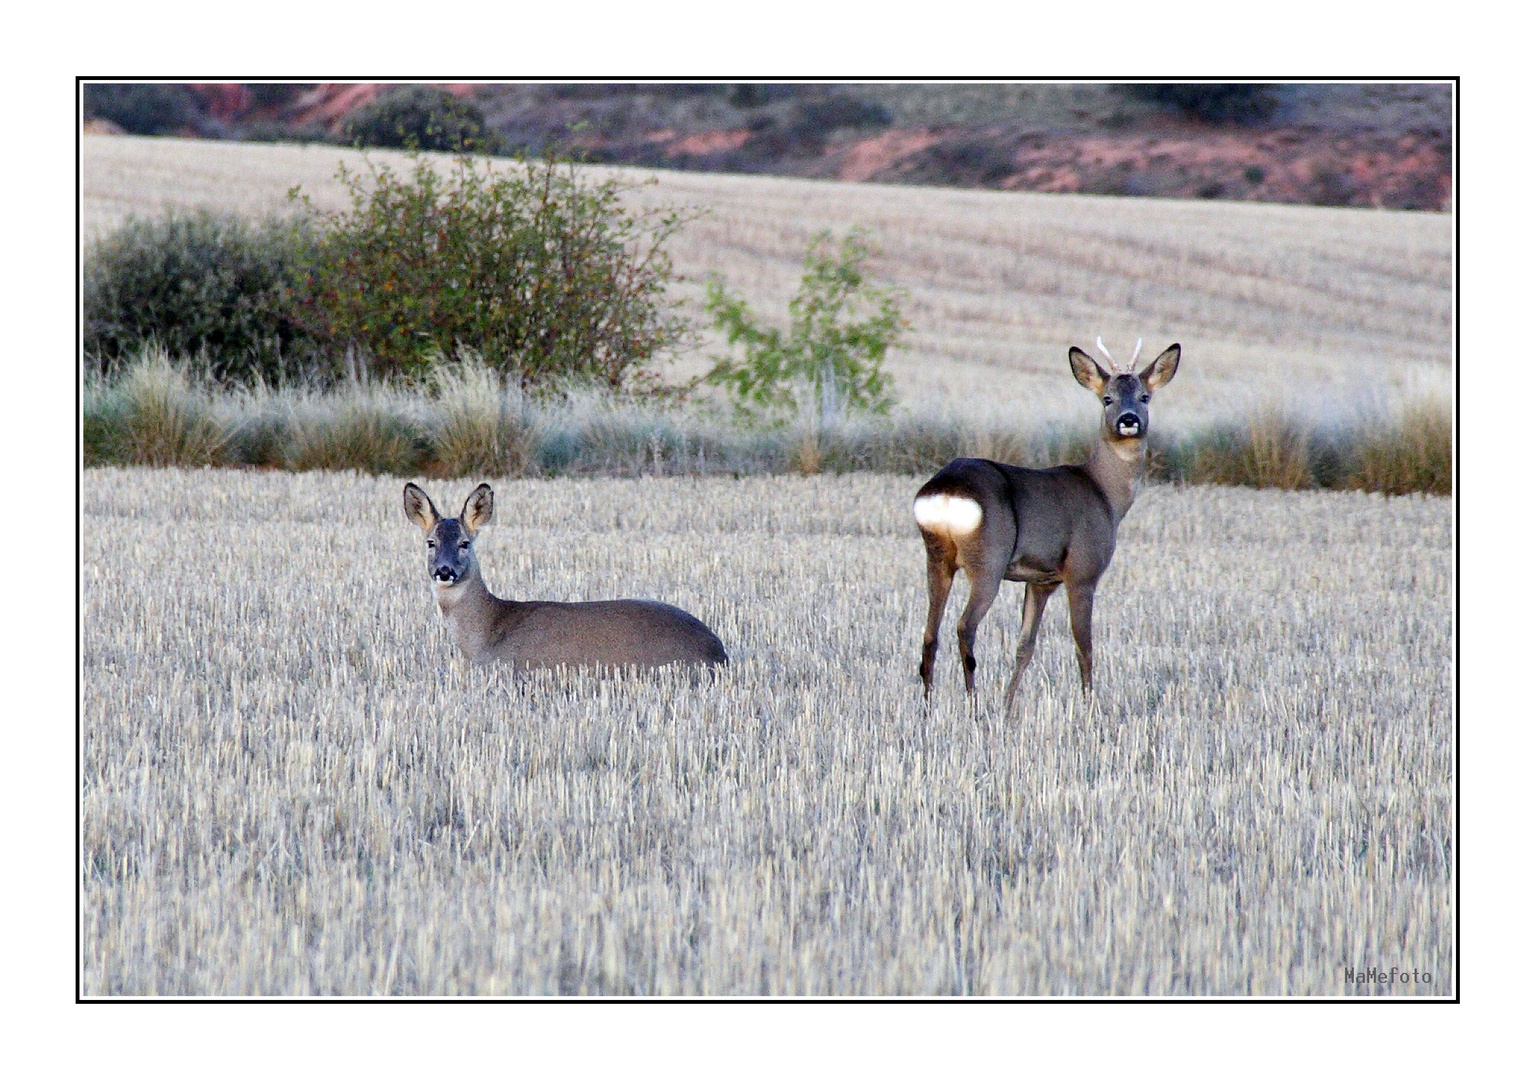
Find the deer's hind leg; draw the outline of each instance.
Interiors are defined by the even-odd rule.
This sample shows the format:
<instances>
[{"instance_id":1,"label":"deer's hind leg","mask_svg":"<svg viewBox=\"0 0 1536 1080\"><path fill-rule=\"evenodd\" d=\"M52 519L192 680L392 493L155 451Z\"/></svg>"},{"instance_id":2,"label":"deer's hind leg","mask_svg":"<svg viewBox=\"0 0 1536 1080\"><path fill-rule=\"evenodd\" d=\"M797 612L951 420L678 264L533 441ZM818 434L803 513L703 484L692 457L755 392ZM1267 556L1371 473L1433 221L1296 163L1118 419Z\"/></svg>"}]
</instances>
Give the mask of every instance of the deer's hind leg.
<instances>
[{"instance_id":1,"label":"deer's hind leg","mask_svg":"<svg viewBox=\"0 0 1536 1080\"><path fill-rule=\"evenodd\" d=\"M925 696L932 692L934 666L938 644L938 634L958 564L958 553L954 542L947 536L924 531L923 535L927 551L929 606L919 672L924 685Z\"/></svg>"},{"instance_id":2,"label":"deer's hind leg","mask_svg":"<svg viewBox=\"0 0 1536 1080\"><path fill-rule=\"evenodd\" d=\"M957 631L967 693L974 694L976 661L974 655L974 641L977 629L996 597L1006 572L1010 550L999 545L987 545L979 535L974 535L961 551L961 566L965 569L970 585L970 595L958 626Z\"/></svg>"}]
</instances>

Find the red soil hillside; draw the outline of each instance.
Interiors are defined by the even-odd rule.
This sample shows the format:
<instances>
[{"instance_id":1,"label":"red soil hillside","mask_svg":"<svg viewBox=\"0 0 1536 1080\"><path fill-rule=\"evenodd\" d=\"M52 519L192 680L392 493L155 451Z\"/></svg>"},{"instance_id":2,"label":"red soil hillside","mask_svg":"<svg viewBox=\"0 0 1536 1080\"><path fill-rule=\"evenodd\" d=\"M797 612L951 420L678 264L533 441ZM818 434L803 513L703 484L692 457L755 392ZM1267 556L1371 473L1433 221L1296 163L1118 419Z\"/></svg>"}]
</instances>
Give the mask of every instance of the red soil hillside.
<instances>
[{"instance_id":1,"label":"red soil hillside","mask_svg":"<svg viewBox=\"0 0 1536 1080\"><path fill-rule=\"evenodd\" d=\"M1137 97L1135 88L1084 84L737 84L463 84L434 84L471 106L506 151L540 153L552 147L596 162L895 183L1432 210L1448 209L1451 197L1451 87L1447 84L1290 84L1265 88L1263 114L1218 120ZM187 99L202 119L182 122L174 131L220 137L342 139L345 119L377 98L390 84L186 84ZM112 117L92 117L87 121L109 131Z\"/></svg>"}]
</instances>

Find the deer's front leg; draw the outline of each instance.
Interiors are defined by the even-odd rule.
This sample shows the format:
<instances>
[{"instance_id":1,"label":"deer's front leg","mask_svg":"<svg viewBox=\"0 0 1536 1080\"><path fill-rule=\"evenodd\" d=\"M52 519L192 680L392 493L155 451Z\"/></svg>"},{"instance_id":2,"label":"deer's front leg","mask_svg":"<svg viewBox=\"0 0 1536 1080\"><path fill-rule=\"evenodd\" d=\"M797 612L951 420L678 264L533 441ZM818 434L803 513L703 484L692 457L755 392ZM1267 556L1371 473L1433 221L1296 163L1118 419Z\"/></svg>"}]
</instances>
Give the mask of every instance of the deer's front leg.
<instances>
[{"instance_id":1,"label":"deer's front leg","mask_svg":"<svg viewBox=\"0 0 1536 1080\"><path fill-rule=\"evenodd\" d=\"M1070 609L1071 628L1073 633L1081 679L1082 688L1085 694L1091 690L1092 680L1092 641L1091 622L1095 583L1073 584L1069 582L1067 586Z\"/></svg>"},{"instance_id":2,"label":"deer's front leg","mask_svg":"<svg viewBox=\"0 0 1536 1080\"><path fill-rule=\"evenodd\" d=\"M1005 694L1005 711L1011 710L1018 686L1023 672L1031 662L1036 643L1039 625L1046 603L1059 586L1059 581L1050 583L1029 585L1024 606L1022 631L1016 657L1016 663Z\"/></svg>"}]
</instances>

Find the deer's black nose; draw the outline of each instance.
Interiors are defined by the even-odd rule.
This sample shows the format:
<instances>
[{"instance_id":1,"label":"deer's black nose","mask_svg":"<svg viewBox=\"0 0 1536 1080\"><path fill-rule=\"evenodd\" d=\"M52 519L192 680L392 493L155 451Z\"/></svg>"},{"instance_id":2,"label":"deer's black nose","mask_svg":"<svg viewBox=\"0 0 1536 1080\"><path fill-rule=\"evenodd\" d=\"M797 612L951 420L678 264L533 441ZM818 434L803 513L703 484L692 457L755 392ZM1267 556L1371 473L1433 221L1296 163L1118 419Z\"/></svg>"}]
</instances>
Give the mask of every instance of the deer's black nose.
<instances>
[{"instance_id":1,"label":"deer's black nose","mask_svg":"<svg viewBox=\"0 0 1536 1080\"><path fill-rule=\"evenodd\" d=\"M432 576L437 580L447 582L451 582L455 579L455 575L452 569L445 566L436 568Z\"/></svg>"},{"instance_id":2,"label":"deer's black nose","mask_svg":"<svg viewBox=\"0 0 1536 1080\"><path fill-rule=\"evenodd\" d=\"M1122 435L1135 435L1140 433L1142 424L1140 419L1134 412L1126 412L1121 415L1116 422L1117 431Z\"/></svg>"}]
</instances>

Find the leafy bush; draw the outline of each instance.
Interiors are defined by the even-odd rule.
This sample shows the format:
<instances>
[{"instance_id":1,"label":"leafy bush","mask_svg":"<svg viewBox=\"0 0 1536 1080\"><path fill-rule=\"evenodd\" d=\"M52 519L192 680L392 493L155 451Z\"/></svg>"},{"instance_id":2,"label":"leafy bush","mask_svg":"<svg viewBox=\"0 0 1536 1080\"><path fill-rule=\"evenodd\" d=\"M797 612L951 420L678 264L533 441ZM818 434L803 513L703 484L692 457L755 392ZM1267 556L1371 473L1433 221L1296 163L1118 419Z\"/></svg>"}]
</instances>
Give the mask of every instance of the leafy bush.
<instances>
[{"instance_id":1,"label":"leafy bush","mask_svg":"<svg viewBox=\"0 0 1536 1080\"><path fill-rule=\"evenodd\" d=\"M741 346L745 357L720 356L703 381L730 389L740 415L777 420L810 406L825 426L847 410L886 414L895 403L890 378L881 368L885 356L907 325L900 315L897 293L868 283L863 267L870 253L864 234L856 229L844 238L836 254L831 254L832 234L820 233L808 248L800 289L789 305L789 332L760 326L742 298L731 295L717 278L707 286L705 309L731 346Z\"/></svg>"},{"instance_id":2,"label":"leafy bush","mask_svg":"<svg viewBox=\"0 0 1536 1080\"><path fill-rule=\"evenodd\" d=\"M342 168L340 178L351 194L350 210L322 214L305 200L321 240L295 311L309 331L339 349L354 349L370 370L385 376L421 377L439 358L456 359L469 350L528 389L571 378L617 387L628 383L654 355L678 344L687 328L664 295L673 271L661 245L681 226L674 210L632 213L620 204L627 187L614 180L585 184L570 164L521 162L501 169L462 157L446 179L420 157L405 176L374 164L367 178Z\"/></svg>"},{"instance_id":3,"label":"leafy bush","mask_svg":"<svg viewBox=\"0 0 1536 1080\"><path fill-rule=\"evenodd\" d=\"M82 94L85 117L109 120L131 134L146 135L170 134L197 127L202 119L200 110L190 90L185 85L156 83L85 83Z\"/></svg>"},{"instance_id":4,"label":"leafy bush","mask_svg":"<svg viewBox=\"0 0 1536 1080\"><path fill-rule=\"evenodd\" d=\"M341 130L346 141L357 146L432 151L493 153L499 148L499 139L485 125L484 115L476 105L439 88L420 85L405 85L392 88L348 116Z\"/></svg>"},{"instance_id":5,"label":"leafy bush","mask_svg":"<svg viewBox=\"0 0 1536 1080\"><path fill-rule=\"evenodd\" d=\"M793 97L796 91L794 86L782 84L741 83L731 85L727 93L727 101L734 107L744 109L757 108L770 104L775 101Z\"/></svg>"},{"instance_id":6,"label":"leafy bush","mask_svg":"<svg viewBox=\"0 0 1536 1080\"><path fill-rule=\"evenodd\" d=\"M892 120L888 110L879 105L863 101L845 93L825 93L815 95L798 102L791 110L790 123L796 134L807 140L823 140L834 131L847 128L876 128L888 126Z\"/></svg>"},{"instance_id":7,"label":"leafy bush","mask_svg":"<svg viewBox=\"0 0 1536 1080\"><path fill-rule=\"evenodd\" d=\"M249 94L252 107L259 109L278 110L290 105L316 85L312 83L249 83L244 85Z\"/></svg>"},{"instance_id":8,"label":"leafy bush","mask_svg":"<svg viewBox=\"0 0 1536 1080\"><path fill-rule=\"evenodd\" d=\"M1129 84L1122 89L1132 98L1166 105L1177 109L1192 118L1211 123L1255 123L1268 119L1278 107L1278 100L1271 86L1262 84L1200 83L1192 84L1163 83L1159 84Z\"/></svg>"},{"instance_id":9,"label":"leafy bush","mask_svg":"<svg viewBox=\"0 0 1536 1080\"><path fill-rule=\"evenodd\" d=\"M279 380L296 375L301 363L312 361L316 343L289 318L289 292L307 258L311 241L302 222L271 220L256 225L205 212L173 213L154 221L132 220L87 250L84 271L84 349L92 367L111 367L154 343L176 356L203 355L213 375L234 381Z\"/></svg>"}]
</instances>

